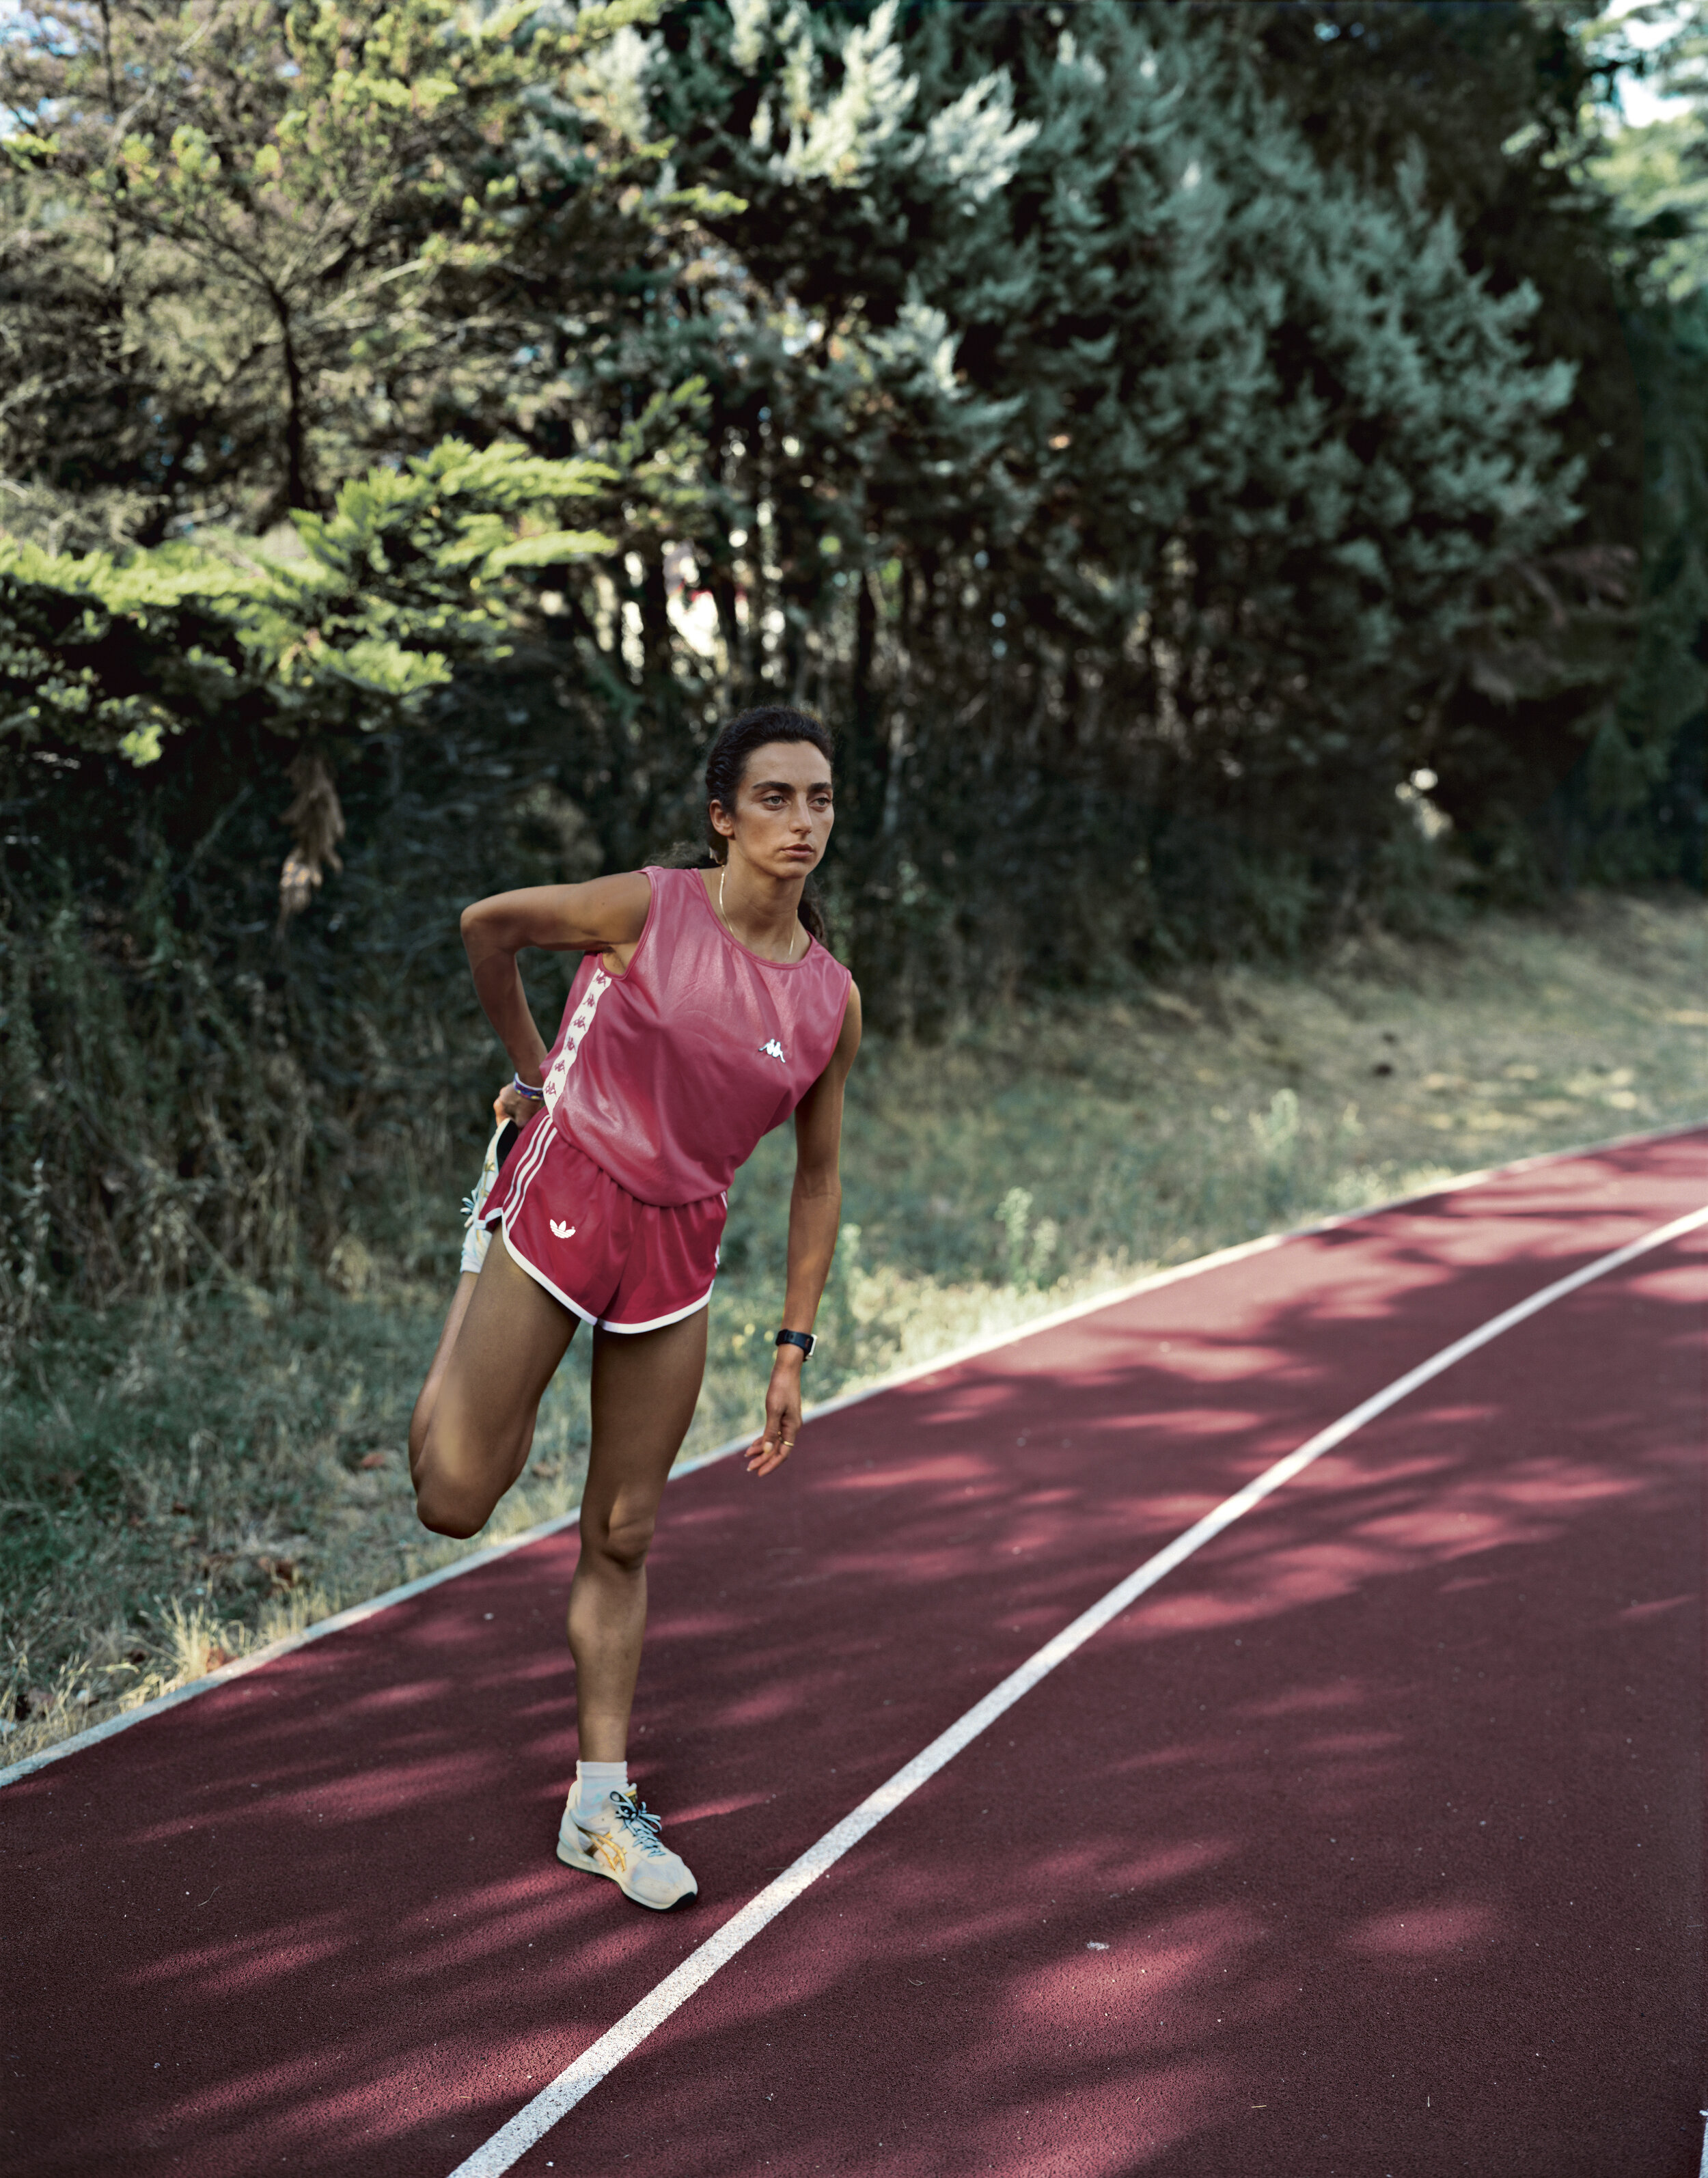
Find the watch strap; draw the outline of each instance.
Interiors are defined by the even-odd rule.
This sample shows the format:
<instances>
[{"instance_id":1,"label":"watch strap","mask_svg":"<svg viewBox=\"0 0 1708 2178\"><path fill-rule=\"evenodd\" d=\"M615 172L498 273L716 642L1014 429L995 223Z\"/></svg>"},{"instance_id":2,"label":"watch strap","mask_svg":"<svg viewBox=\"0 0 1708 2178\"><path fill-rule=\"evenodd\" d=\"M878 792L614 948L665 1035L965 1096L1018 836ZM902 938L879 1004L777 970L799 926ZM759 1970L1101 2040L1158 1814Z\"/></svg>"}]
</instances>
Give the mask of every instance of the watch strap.
<instances>
[{"instance_id":1,"label":"watch strap","mask_svg":"<svg viewBox=\"0 0 1708 2178\"><path fill-rule=\"evenodd\" d=\"M785 1328L777 1333L775 1343L779 1347L790 1343L800 1348L805 1358L811 1358L816 1348L815 1334Z\"/></svg>"}]
</instances>

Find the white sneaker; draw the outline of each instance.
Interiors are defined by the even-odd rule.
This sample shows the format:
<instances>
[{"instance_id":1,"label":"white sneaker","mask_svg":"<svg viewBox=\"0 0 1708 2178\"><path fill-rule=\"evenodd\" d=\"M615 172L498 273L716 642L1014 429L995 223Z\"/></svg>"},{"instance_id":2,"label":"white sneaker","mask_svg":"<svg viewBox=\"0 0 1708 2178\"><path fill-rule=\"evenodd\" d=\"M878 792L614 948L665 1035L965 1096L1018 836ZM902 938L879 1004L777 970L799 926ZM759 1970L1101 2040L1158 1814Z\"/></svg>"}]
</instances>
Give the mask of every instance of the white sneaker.
<instances>
[{"instance_id":1,"label":"white sneaker","mask_svg":"<svg viewBox=\"0 0 1708 2178\"><path fill-rule=\"evenodd\" d=\"M478 1183L465 1201L466 1229L458 1272L479 1272L490 1245L490 1233L476 1223L495 1185L502 1157L514 1136L514 1123L506 1120L495 1129L487 1146Z\"/></svg>"},{"instance_id":2,"label":"white sneaker","mask_svg":"<svg viewBox=\"0 0 1708 2178\"><path fill-rule=\"evenodd\" d=\"M692 1902L697 1896L697 1883L681 1858L663 1846L659 1835L660 1820L643 1805L635 1789L609 1793L607 1827L587 1828L580 1820L581 1780L578 1778L568 1796L556 1847L557 1857L567 1864L610 1878L634 1903L660 1911Z\"/></svg>"}]
</instances>

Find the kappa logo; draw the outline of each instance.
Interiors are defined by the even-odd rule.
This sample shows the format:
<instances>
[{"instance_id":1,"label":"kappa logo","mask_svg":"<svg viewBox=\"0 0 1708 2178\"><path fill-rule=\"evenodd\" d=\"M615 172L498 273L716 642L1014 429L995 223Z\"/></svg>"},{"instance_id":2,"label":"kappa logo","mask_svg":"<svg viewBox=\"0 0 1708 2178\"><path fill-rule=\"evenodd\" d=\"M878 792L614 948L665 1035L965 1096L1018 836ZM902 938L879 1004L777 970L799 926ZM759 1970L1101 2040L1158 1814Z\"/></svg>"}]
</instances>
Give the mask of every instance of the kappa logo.
<instances>
[{"instance_id":1,"label":"kappa logo","mask_svg":"<svg viewBox=\"0 0 1708 2178\"><path fill-rule=\"evenodd\" d=\"M573 1236L577 1229L563 1221L554 1218L550 1220L550 1229L555 1236L562 1240Z\"/></svg>"},{"instance_id":2,"label":"kappa logo","mask_svg":"<svg viewBox=\"0 0 1708 2178\"><path fill-rule=\"evenodd\" d=\"M767 1041L760 1048L760 1055L769 1057L786 1064L786 1054L780 1042L775 1037Z\"/></svg>"}]
</instances>

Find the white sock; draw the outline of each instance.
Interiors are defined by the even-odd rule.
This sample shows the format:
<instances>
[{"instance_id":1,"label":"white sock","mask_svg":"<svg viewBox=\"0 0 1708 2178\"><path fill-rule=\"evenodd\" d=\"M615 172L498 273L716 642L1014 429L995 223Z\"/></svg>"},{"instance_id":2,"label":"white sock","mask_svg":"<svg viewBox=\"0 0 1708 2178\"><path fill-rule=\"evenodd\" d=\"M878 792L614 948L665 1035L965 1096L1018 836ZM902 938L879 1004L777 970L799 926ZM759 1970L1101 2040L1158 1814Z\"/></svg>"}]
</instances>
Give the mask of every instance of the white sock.
<instances>
[{"instance_id":1,"label":"white sock","mask_svg":"<svg viewBox=\"0 0 1708 2178\"><path fill-rule=\"evenodd\" d=\"M608 1827L610 1818L605 1803L612 1790L627 1792L628 1786L626 1759L613 1763L577 1761L577 1776L580 1784L578 1815L584 1827L603 1829Z\"/></svg>"}]
</instances>

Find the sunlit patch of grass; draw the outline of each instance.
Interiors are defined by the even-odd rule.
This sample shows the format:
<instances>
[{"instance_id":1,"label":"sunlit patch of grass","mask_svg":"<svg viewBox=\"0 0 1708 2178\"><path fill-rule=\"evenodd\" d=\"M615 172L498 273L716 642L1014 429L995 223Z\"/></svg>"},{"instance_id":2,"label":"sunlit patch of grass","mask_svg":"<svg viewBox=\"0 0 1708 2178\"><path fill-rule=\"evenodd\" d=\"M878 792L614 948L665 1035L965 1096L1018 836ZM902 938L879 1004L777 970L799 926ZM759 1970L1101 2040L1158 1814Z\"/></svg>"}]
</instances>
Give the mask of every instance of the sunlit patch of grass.
<instances>
[{"instance_id":1,"label":"sunlit patch of grass","mask_svg":"<svg viewBox=\"0 0 1708 2178\"><path fill-rule=\"evenodd\" d=\"M807 1381L821 1398L1162 1267L1311 1218L1418 1190L1470 1168L1708 1115L1708 1008L1703 1007L1705 915L1700 906L1601 900L1563 922L1487 921L1451 947L1364 939L1307 977L1236 968L1183 977L1165 990L1014 1008L928 1048L872 1041L851 1082L845 1162L845 1232ZM573 1509L586 1467L588 1338L580 1335L545 1405L530 1468L482 1537L466 1546L430 1536L414 1520L403 1447L408 1412L452 1285L459 1174L445 1188L443 1285L408 1278L370 1242L361 1272L291 1300L217 1288L156 1309L59 1310L0 1402L0 1762L37 1748L479 1546ZM708 1380L685 1457L756 1426L780 1301L791 1148L787 1130L766 1142L737 1184L710 1322Z\"/></svg>"}]
</instances>

